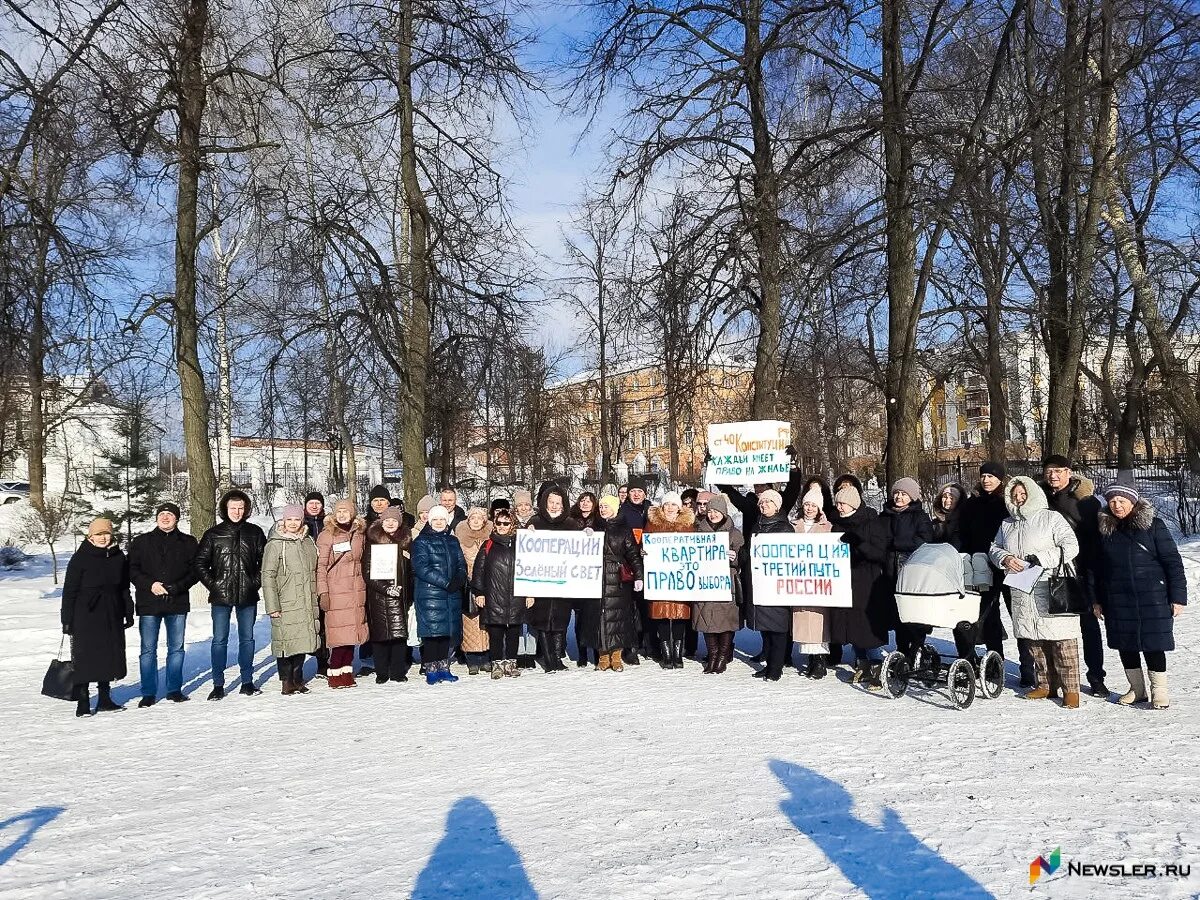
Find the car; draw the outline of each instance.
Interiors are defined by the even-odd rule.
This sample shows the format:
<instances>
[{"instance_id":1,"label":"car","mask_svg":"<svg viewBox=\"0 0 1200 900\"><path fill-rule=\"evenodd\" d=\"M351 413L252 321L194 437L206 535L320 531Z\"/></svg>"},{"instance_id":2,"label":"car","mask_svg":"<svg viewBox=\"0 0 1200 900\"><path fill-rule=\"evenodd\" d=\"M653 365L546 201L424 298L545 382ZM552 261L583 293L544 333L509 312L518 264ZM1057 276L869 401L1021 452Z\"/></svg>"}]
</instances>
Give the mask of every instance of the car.
<instances>
[{"instance_id":1,"label":"car","mask_svg":"<svg viewBox=\"0 0 1200 900\"><path fill-rule=\"evenodd\" d=\"M0 505L7 505L23 501L29 500L29 491L19 491L0 488Z\"/></svg>"},{"instance_id":2,"label":"car","mask_svg":"<svg viewBox=\"0 0 1200 900\"><path fill-rule=\"evenodd\" d=\"M0 481L0 491L9 491L28 495L30 491L30 485L28 482L12 481Z\"/></svg>"}]
</instances>

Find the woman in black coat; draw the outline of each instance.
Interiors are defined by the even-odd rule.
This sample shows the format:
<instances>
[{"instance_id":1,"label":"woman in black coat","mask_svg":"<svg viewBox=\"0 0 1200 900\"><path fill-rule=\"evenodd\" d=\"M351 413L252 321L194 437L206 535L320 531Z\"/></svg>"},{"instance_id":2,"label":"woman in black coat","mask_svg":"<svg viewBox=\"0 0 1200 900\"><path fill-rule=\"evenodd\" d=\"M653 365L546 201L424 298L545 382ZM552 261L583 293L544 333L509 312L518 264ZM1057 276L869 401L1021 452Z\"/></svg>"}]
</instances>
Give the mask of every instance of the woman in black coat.
<instances>
[{"instance_id":1,"label":"woman in black coat","mask_svg":"<svg viewBox=\"0 0 1200 900\"><path fill-rule=\"evenodd\" d=\"M550 598L540 597L535 599L529 619L530 626L539 632L539 642L542 648L544 669L547 673L566 669L561 660L566 654L566 632L576 601L565 598ZM526 526L531 530L562 531L582 531L582 525L569 515L567 495L563 489L550 481L541 488L537 511Z\"/></svg>"},{"instance_id":2,"label":"woman in black coat","mask_svg":"<svg viewBox=\"0 0 1200 900\"><path fill-rule=\"evenodd\" d=\"M595 649L598 655L597 670L623 671L622 650L637 645L638 638L634 589L640 589L643 576L643 562L641 550L629 527L617 520L620 502L616 496L606 495L598 501L599 521L592 527L605 531L601 596L598 600L581 601L579 607L580 634L584 645Z\"/></svg>"},{"instance_id":3,"label":"woman in black coat","mask_svg":"<svg viewBox=\"0 0 1200 900\"><path fill-rule=\"evenodd\" d=\"M850 483L841 486L835 497L835 516L831 523L835 533L841 532L840 540L850 546L852 607L830 609L830 641L839 645L851 644L855 653L855 668L851 683L867 682L872 689L877 689L879 661L871 658L872 652L885 644L890 623L887 610L895 607L883 569L889 550L889 527L874 510L864 504L862 494Z\"/></svg>"},{"instance_id":4,"label":"woman in black coat","mask_svg":"<svg viewBox=\"0 0 1200 900\"><path fill-rule=\"evenodd\" d=\"M527 610L533 601L528 598L514 596L516 514L508 509L497 509L492 519L493 531L477 553L473 566L470 590L475 604L480 611L480 622L487 630L493 666L491 676L493 680L505 677L519 677L520 671L517 665L518 646L522 627L527 617Z\"/></svg>"},{"instance_id":5,"label":"woman in black coat","mask_svg":"<svg viewBox=\"0 0 1200 900\"><path fill-rule=\"evenodd\" d=\"M71 637L71 653L76 685L77 716L92 715L88 684L98 682L99 698L96 711L114 711L124 709L111 699L110 683L127 675L124 630L134 625L134 603L131 595L127 557L115 546L112 522L104 518L96 518L90 525L86 540L69 560L64 580L61 614L63 633Z\"/></svg>"},{"instance_id":6,"label":"woman in black coat","mask_svg":"<svg viewBox=\"0 0 1200 900\"><path fill-rule=\"evenodd\" d=\"M1176 543L1150 503L1142 499L1134 487L1115 483L1104 492L1109 507L1099 514L1100 539L1099 570L1094 580L1094 613L1105 622L1109 647L1119 652L1131 689L1117 701L1125 706L1147 700L1146 682L1141 661L1144 657L1150 680L1150 698L1154 709L1166 709L1169 704L1166 669L1166 652L1174 649L1173 619L1182 613L1187 601L1186 574Z\"/></svg>"},{"instance_id":7,"label":"woman in black coat","mask_svg":"<svg viewBox=\"0 0 1200 900\"><path fill-rule=\"evenodd\" d=\"M777 681L781 678L791 647L792 608L783 606L755 606L751 582L747 615L747 626L759 631L762 637L766 666L752 676L769 681ZM753 544L756 536L762 534L795 533L784 511L781 495L772 489L759 493L756 519L753 533L746 535L748 556L752 553Z\"/></svg>"},{"instance_id":8,"label":"woman in black coat","mask_svg":"<svg viewBox=\"0 0 1200 900\"><path fill-rule=\"evenodd\" d=\"M375 665L376 683L406 682L411 663L411 651L408 645L408 615L413 587L409 556L412 539L411 528L404 524L402 509L393 506L385 509L368 528L362 557L363 577L366 585L367 621ZM397 559L395 577L386 579L371 579L372 558L377 548L394 546Z\"/></svg>"},{"instance_id":9,"label":"woman in black coat","mask_svg":"<svg viewBox=\"0 0 1200 900\"><path fill-rule=\"evenodd\" d=\"M900 622L894 598L895 587L900 569L914 551L933 539L933 522L923 508L919 484L913 478L906 477L900 479L893 485L891 499L884 507L880 514L890 527L889 553L885 569L890 588L890 603L891 627L895 630L897 650L907 654L911 662L917 650L931 631L931 627Z\"/></svg>"}]
</instances>

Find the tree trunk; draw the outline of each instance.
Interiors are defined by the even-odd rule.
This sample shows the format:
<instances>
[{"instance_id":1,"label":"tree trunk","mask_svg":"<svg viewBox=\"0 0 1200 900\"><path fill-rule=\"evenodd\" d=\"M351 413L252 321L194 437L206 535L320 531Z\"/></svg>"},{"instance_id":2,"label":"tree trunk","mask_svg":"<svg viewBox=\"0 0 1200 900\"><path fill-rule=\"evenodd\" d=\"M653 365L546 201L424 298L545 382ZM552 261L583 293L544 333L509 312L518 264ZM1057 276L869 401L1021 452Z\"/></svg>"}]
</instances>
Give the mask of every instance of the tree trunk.
<instances>
[{"instance_id":1,"label":"tree trunk","mask_svg":"<svg viewBox=\"0 0 1200 900\"><path fill-rule=\"evenodd\" d=\"M885 393L887 424L886 477L889 484L902 476L916 476L919 459L919 402L915 395L914 377L916 332L920 307L914 301L916 289L916 232L912 202L912 159L911 142L907 133L906 82L902 39L906 4L901 0L884 0L882 7L882 47L883 69L882 86L885 183L887 282L889 317Z\"/></svg>"},{"instance_id":2,"label":"tree trunk","mask_svg":"<svg viewBox=\"0 0 1200 900\"><path fill-rule=\"evenodd\" d=\"M751 229L756 248L759 286L758 334L754 376L754 398L750 414L755 419L774 419L778 402L781 319L781 216L778 182L772 146L761 40L762 0L748 0L745 27L745 72L753 144L754 196Z\"/></svg>"},{"instance_id":3,"label":"tree trunk","mask_svg":"<svg viewBox=\"0 0 1200 900\"><path fill-rule=\"evenodd\" d=\"M227 284L222 277L222 270L218 267L217 288L217 330L216 334L218 359L218 469L220 473L219 485L222 491L228 491L232 486L231 460L232 454L232 409L231 366L228 336L228 321L227 312L224 306L225 291Z\"/></svg>"},{"instance_id":4,"label":"tree trunk","mask_svg":"<svg viewBox=\"0 0 1200 900\"><path fill-rule=\"evenodd\" d=\"M412 47L414 36L414 0L402 0L402 18L397 43L399 75L399 125L401 176L412 233L407 260L409 275L408 333L404 346L405 373L401 373L401 383L407 407L401 426L401 448L404 467L404 487L407 508L414 510L426 490L426 447L424 430L431 328L428 245L429 211L418 177L414 123L414 96L412 82Z\"/></svg>"},{"instance_id":5,"label":"tree trunk","mask_svg":"<svg viewBox=\"0 0 1200 900\"><path fill-rule=\"evenodd\" d=\"M199 536L214 524L216 487L209 441L209 408L199 356L196 275L197 235L197 203L201 164L201 130L207 96L202 57L208 29L209 9L207 0L188 0L177 50L178 102L177 106L179 163L175 245L175 291L173 303L177 368L180 385L184 439L189 475L189 511L191 531Z\"/></svg>"},{"instance_id":6,"label":"tree trunk","mask_svg":"<svg viewBox=\"0 0 1200 900\"><path fill-rule=\"evenodd\" d=\"M46 440L45 401L45 325L44 310L45 288L45 268L47 263L48 237L43 228L38 228L38 251L29 338L28 363L28 379L30 395L29 425L27 446L28 474L30 489L30 505L40 513L45 509L45 462Z\"/></svg>"}]
</instances>

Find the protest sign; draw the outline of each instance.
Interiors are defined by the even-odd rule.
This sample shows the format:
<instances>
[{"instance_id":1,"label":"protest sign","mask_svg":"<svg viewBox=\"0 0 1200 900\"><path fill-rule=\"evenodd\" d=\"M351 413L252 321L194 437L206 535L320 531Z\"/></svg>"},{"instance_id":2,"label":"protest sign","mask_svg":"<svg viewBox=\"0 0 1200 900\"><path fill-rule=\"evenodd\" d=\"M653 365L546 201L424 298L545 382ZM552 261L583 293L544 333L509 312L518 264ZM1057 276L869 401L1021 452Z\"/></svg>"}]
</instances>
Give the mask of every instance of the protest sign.
<instances>
[{"instance_id":1,"label":"protest sign","mask_svg":"<svg viewBox=\"0 0 1200 900\"><path fill-rule=\"evenodd\" d=\"M649 601L702 602L708 601L727 602L732 601L732 582L728 559L729 549L728 532L692 533L648 533L643 533L645 599Z\"/></svg>"},{"instance_id":2,"label":"protest sign","mask_svg":"<svg viewBox=\"0 0 1200 900\"><path fill-rule=\"evenodd\" d=\"M398 544L372 544L370 552L369 579L379 581L396 580L398 572Z\"/></svg>"},{"instance_id":3,"label":"protest sign","mask_svg":"<svg viewBox=\"0 0 1200 900\"><path fill-rule=\"evenodd\" d=\"M783 534L754 534L750 543L753 601L756 606L820 607L852 607L850 560L850 547L840 541L840 534Z\"/></svg>"},{"instance_id":4,"label":"protest sign","mask_svg":"<svg viewBox=\"0 0 1200 900\"><path fill-rule=\"evenodd\" d=\"M539 531L524 529L517 531L514 582L514 596L583 599L599 599L601 592L603 557L603 533L598 532L588 535L581 531Z\"/></svg>"},{"instance_id":5,"label":"protest sign","mask_svg":"<svg viewBox=\"0 0 1200 900\"><path fill-rule=\"evenodd\" d=\"M791 459L785 451L791 442L791 426L786 421L759 421L708 425L707 439L710 458L705 477L705 484L719 484L748 485L786 481L790 475Z\"/></svg>"}]
</instances>

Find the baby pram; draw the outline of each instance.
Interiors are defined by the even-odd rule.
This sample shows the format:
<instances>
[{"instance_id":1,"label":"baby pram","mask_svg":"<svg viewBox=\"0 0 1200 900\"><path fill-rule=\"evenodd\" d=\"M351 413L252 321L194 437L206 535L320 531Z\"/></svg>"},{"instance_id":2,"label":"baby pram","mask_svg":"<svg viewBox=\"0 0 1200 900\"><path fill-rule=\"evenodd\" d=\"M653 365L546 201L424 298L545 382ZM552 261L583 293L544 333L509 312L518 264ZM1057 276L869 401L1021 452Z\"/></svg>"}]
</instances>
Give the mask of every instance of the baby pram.
<instances>
[{"instance_id":1,"label":"baby pram","mask_svg":"<svg viewBox=\"0 0 1200 900\"><path fill-rule=\"evenodd\" d=\"M904 623L952 629L961 644L979 645L983 621L996 599L981 611L979 586L990 586L991 575L986 565L974 566L970 554L961 554L949 544L925 544L912 553L898 574L895 597L900 621ZM894 699L906 693L911 682L918 681L932 688L945 681L951 701L960 709L971 706L977 691L988 700L998 697L1004 684L1004 664L1001 655L991 650L979 661L958 658L944 668L941 656L931 644L925 643L911 659L902 652L890 652L882 664L880 678L884 691Z\"/></svg>"}]
</instances>

